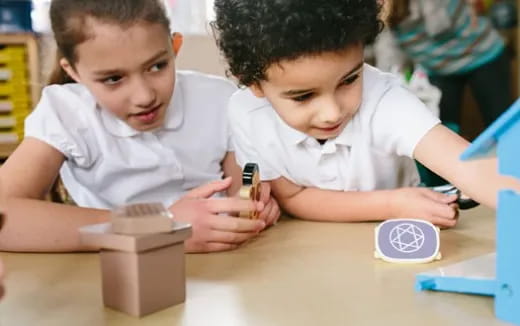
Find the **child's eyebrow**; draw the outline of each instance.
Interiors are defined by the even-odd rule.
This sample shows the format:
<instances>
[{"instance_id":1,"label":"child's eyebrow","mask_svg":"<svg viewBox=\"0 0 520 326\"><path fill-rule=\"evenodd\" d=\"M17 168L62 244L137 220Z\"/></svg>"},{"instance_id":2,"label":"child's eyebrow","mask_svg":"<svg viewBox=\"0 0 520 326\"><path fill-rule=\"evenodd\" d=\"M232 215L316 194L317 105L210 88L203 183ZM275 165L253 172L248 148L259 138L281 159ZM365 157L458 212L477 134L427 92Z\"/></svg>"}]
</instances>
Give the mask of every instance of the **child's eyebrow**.
<instances>
[{"instance_id":1,"label":"child's eyebrow","mask_svg":"<svg viewBox=\"0 0 520 326\"><path fill-rule=\"evenodd\" d=\"M116 74L121 73L122 69L108 69L110 70L106 70L94 71L93 74L99 76L103 76L112 75ZM165 55L169 52L165 49L159 52L149 59L145 61L142 65L144 67L149 65L153 62Z\"/></svg>"},{"instance_id":2,"label":"child's eyebrow","mask_svg":"<svg viewBox=\"0 0 520 326\"><path fill-rule=\"evenodd\" d=\"M300 95L302 95L315 91L315 90L316 89L312 88L310 89L290 90L281 93L282 96L288 97L292 97ZM347 78L351 75L358 72L363 66L364 65L364 61L362 61L359 63L342 77L340 80L343 80Z\"/></svg>"},{"instance_id":3,"label":"child's eyebrow","mask_svg":"<svg viewBox=\"0 0 520 326\"><path fill-rule=\"evenodd\" d=\"M165 48L164 50L162 50L152 57L143 63L143 66L147 66L155 61L161 57L169 53L168 52Z\"/></svg>"},{"instance_id":4,"label":"child's eyebrow","mask_svg":"<svg viewBox=\"0 0 520 326\"><path fill-rule=\"evenodd\" d=\"M364 65L364 61L359 62L357 65L341 78L341 80L343 80L353 74L358 72L363 66Z\"/></svg>"}]
</instances>

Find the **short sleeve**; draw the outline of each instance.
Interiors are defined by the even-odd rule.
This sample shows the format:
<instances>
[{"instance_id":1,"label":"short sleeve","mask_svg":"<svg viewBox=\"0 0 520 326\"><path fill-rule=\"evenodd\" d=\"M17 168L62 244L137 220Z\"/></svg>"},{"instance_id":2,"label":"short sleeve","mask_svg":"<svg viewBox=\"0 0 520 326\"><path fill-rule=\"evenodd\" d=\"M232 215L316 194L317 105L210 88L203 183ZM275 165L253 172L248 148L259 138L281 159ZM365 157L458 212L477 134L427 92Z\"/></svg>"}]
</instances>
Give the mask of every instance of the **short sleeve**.
<instances>
[{"instance_id":1,"label":"short sleeve","mask_svg":"<svg viewBox=\"0 0 520 326\"><path fill-rule=\"evenodd\" d=\"M375 147L389 153L394 153L400 156L405 156L413 158L413 154L417 145L427 132L441 122L419 99L408 90L402 86L398 85L394 85L387 90L381 98L373 115L371 123L371 127Z\"/></svg>"},{"instance_id":2,"label":"short sleeve","mask_svg":"<svg viewBox=\"0 0 520 326\"><path fill-rule=\"evenodd\" d=\"M35 138L48 144L59 151L72 163L78 166L87 168L92 165L96 157L93 145L89 146L89 142L92 142L93 137L87 123L85 115L86 111L80 110L93 110L95 107L95 101L91 101L78 93L79 89L74 89L75 86L80 87L80 85L53 85L45 88L42 93L41 100L30 115L25 119L25 137L30 137Z\"/></svg>"},{"instance_id":3,"label":"short sleeve","mask_svg":"<svg viewBox=\"0 0 520 326\"><path fill-rule=\"evenodd\" d=\"M227 131L227 151L230 152L235 152L235 147L233 141L233 136L231 128L228 128Z\"/></svg>"},{"instance_id":4,"label":"short sleeve","mask_svg":"<svg viewBox=\"0 0 520 326\"><path fill-rule=\"evenodd\" d=\"M257 149L263 146L260 139L255 139L262 136L255 132L256 128L255 125L262 125L262 123L255 120L250 108L243 90L239 90L230 99L228 107L228 120L232 135L232 144L238 164L243 168L245 164L250 162L258 164L260 172L261 179L266 181L279 178L282 175L274 169L272 164L269 163L269 158L265 156L265 152L261 154Z\"/></svg>"}]
</instances>

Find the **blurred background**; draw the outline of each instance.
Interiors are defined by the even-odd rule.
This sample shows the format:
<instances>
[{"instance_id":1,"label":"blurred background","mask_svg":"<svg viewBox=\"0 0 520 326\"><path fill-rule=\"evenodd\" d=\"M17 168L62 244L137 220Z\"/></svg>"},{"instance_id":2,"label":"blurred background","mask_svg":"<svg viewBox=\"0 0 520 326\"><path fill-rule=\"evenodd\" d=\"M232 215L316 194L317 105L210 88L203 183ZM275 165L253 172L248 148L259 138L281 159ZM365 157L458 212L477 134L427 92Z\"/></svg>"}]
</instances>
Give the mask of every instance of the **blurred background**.
<instances>
[{"instance_id":1,"label":"blurred background","mask_svg":"<svg viewBox=\"0 0 520 326\"><path fill-rule=\"evenodd\" d=\"M0 158L8 156L23 136L23 120L38 100L40 91L54 60L54 50L48 13L51 0L0 0ZM214 16L213 7L213 0L164 0L166 7L171 18L172 30L184 34L184 41L176 66L181 69L191 69L224 76L226 67L215 45L209 25ZM518 15L519 0L461 0L471 4L479 16L487 18L505 41L510 69L512 88L511 98L517 98L519 93L518 54L519 50ZM400 67L392 72L401 76L428 105L438 112L438 106L442 93L428 82L428 74L410 59L409 65ZM485 126L476 102L469 90L464 90L461 108L461 116L457 131L466 138L471 140L482 131ZM378 65L375 47L368 45L366 52L366 61L374 65ZM426 0L408 0L408 4ZM387 3L391 0L379 0ZM391 70L390 65L384 69Z\"/></svg>"}]
</instances>

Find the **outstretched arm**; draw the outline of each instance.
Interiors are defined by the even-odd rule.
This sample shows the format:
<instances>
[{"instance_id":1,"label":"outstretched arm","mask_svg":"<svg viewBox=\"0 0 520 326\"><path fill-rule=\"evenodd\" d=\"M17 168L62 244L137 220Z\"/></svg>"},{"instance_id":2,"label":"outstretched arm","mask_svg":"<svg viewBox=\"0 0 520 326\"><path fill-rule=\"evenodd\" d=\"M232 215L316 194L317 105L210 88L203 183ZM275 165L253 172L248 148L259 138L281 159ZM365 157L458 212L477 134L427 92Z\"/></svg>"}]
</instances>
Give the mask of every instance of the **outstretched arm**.
<instances>
[{"instance_id":1,"label":"outstretched arm","mask_svg":"<svg viewBox=\"0 0 520 326\"><path fill-rule=\"evenodd\" d=\"M448 180L456 186L463 192L477 201L489 207L496 208L497 194L499 190L508 188L520 191L520 183L511 177L503 176L498 173L497 161L495 158L469 161L461 161L460 156L464 150L468 147L469 143L461 137L442 125L437 125L428 132L421 140L416 147L414 154L416 159L433 171Z\"/></svg>"},{"instance_id":2,"label":"outstretched arm","mask_svg":"<svg viewBox=\"0 0 520 326\"><path fill-rule=\"evenodd\" d=\"M47 144L34 138L28 138L23 141L0 169L0 181L4 198L4 205L3 210L6 215L6 220L0 236L0 250L7 251L52 252L60 252L83 251L96 249L83 246L80 242L78 228L87 224L100 223L108 219L108 211L84 208L53 203L45 201L45 197L55 180L64 161L64 155Z\"/></svg>"},{"instance_id":3,"label":"outstretched arm","mask_svg":"<svg viewBox=\"0 0 520 326\"><path fill-rule=\"evenodd\" d=\"M297 185L282 177L271 182L272 191L283 209L296 217L308 220L340 222L350 222L377 221L392 218L422 218L440 226L449 227L456 225L456 208L449 204L456 198L452 196L448 196L423 188L403 188L392 190L368 191L334 191L315 188L307 188Z\"/></svg>"}]
</instances>

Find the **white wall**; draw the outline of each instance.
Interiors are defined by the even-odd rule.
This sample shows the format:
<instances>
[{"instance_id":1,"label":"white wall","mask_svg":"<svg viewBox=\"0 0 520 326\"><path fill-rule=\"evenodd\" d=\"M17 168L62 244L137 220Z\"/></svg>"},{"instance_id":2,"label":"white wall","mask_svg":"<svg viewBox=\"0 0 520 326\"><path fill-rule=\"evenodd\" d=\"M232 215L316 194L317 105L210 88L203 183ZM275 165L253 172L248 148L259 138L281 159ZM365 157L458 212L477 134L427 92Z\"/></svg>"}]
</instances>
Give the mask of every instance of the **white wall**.
<instances>
[{"instance_id":1,"label":"white wall","mask_svg":"<svg viewBox=\"0 0 520 326\"><path fill-rule=\"evenodd\" d=\"M219 53L218 49L212 36L198 35L188 35L184 37L184 41L176 62L177 69L186 69L195 70L216 75L225 76L225 64Z\"/></svg>"}]
</instances>

